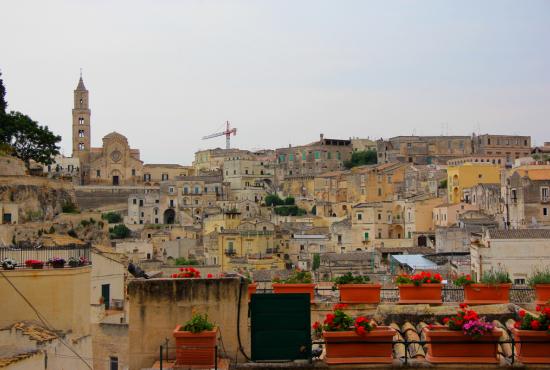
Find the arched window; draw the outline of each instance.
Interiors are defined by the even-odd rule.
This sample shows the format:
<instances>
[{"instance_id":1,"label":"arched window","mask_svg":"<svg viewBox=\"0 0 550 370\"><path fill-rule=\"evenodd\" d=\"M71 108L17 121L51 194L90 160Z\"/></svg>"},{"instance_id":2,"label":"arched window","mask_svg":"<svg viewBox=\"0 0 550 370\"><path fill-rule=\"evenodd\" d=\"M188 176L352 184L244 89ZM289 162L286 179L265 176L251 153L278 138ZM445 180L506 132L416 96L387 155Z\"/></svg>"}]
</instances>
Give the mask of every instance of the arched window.
<instances>
[{"instance_id":1,"label":"arched window","mask_svg":"<svg viewBox=\"0 0 550 370\"><path fill-rule=\"evenodd\" d=\"M85 136L85 131L83 130L79 130L79 136L80 138L84 138Z\"/></svg>"},{"instance_id":2,"label":"arched window","mask_svg":"<svg viewBox=\"0 0 550 370\"><path fill-rule=\"evenodd\" d=\"M81 151L85 150L84 149L84 145L83 143L79 143L78 145L78 149Z\"/></svg>"},{"instance_id":3,"label":"arched window","mask_svg":"<svg viewBox=\"0 0 550 370\"><path fill-rule=\"evenodd\" d=\"M83 117L79 117L78 120L79 124L82 125L84 124L84 118Z\"/></svg>"}]
</instances>

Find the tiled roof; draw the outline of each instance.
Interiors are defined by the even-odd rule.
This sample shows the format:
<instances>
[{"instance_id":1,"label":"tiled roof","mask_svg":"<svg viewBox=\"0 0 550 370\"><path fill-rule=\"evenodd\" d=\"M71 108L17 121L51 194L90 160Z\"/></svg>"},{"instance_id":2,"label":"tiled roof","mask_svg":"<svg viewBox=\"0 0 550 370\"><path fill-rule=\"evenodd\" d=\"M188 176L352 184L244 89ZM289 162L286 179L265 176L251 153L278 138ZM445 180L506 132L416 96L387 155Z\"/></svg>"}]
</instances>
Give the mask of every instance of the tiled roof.
<instances>
[{"instance_id":1,"label":"tiled roof","mask_svg":"<svg viewBox=\"0 0 550 370\"><path fill-rule=\"evenodd\" d=\"M53 340L59 337L53 332L37 324L30 322L26 322L24 321L13 324L12 328L18 331L21 331L23 335L28 336L32 340L36 341L40 343Z\"/></svg>"},{"instance_id":2,"label":"tiled roof","mask_svg":"<svg viewBox=\"0 0 550 370\"><path fill-rule=\"evenodd\" d=\"M490 229L488 231L490 239L550 239L550 229L514 229L508 230L494 229Z\"/></svg>"},{"instance_id":3,"label":"tiled roof","mask_svg":"<svg viewBox=\"0 0 550 370\"><path fill-rule=\"evenodd\" d=\"M523 177L525 176L532 180L550 180L550 168L537 168L535 169L519 169L516 171L519 175Z\"/></svg>"}]
</instances>

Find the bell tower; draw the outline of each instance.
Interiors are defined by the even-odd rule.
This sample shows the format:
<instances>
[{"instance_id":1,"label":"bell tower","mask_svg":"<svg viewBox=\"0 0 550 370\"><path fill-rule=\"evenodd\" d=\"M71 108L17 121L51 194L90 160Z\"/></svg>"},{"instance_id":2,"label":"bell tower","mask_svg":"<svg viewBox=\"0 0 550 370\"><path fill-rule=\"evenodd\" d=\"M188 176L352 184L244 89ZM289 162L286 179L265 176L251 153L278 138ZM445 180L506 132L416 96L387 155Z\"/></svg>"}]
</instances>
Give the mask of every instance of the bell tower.
<instances>
[{"instance_id":1,"label":"bell tower","mask_svg":"<svg viewBox=\"0 0 550 370\"><path fill-rule=\"evenodd\" d=\"M81 72L79 81L76 90L74 90L74 107L72 111L72 157L78 157L80 161L80 175L84 182L89 176L90 153L91 143L91 127L90 122L91 112L89 108L89 93L84 84L83 81Z\"/></svg>"}]
</instances>

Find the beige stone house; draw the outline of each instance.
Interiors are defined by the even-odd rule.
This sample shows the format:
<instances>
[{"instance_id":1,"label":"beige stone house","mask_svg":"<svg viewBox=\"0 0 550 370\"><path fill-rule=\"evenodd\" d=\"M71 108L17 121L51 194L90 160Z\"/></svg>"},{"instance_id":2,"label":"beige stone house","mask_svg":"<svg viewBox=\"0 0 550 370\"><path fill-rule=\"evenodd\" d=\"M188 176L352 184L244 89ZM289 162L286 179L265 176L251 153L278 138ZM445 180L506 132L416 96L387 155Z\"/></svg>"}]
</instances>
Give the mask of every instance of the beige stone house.
<instances>
[{"instance_id":1,"label":"beige stone house","mask_svg":"<svg viewBox=\"0 0 550 370\"><path fill-rule=\"evenodd\" d=\"M506 200L505 216L508 215L511 228L518 228L542 226L550 226L550 165L537 166L523 166L515 169L512 175L506 180L504 196Z\"/></svg>"},{"instance_id":2,"label":"beige stone house","mask_svg":"<svg viewBox=\"0 0 550 370\"><path fill-rule=\"evenodd\" d=\"M470 247L471 263L471 271L478 278L483 275L484 271L502 268L508 271L512 280L516 284L525 284L529 276L537 266L544 267L550 265L550 230L546 229L522 229L504 230L492 229L480 234L475 238Z\"/></svg>"}]
</instances>

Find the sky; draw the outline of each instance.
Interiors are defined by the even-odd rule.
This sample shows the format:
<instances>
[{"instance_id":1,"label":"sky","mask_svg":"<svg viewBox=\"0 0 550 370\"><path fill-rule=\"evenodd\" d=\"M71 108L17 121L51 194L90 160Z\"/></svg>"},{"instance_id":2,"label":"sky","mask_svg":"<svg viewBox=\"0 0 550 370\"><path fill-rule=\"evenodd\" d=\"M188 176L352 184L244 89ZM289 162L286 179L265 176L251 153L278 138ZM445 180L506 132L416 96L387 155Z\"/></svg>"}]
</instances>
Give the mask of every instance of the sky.
<instances>
[{"instance_id":1,"label":"sky","mask_svg":"<svg viewBox=\"0 0 550 370\"><path fill-rule=\"evenodd\" d=\"M65 155L71 155L71 109L81 67L90 96L92 146L101 146L101 138L113 130L127 136L131 147L140 149L143 162L190 164L196 150L226 146L224 137L201 141L203 135L220 132L226 119L239 130L231 140L232 147L247 149L273 148L304 144L317 140L320 133L331 138L368 137L376 139L400 135L467 135L479 133L532 135L535 145L550 140L550 1L520 0L449 1L441 0L367 1L277 0L225 1L143 0L46 1L2 0L2 41L0 63L10 109L23 112L63 137L61 145Z\"/></svg>"}]
</instances>

